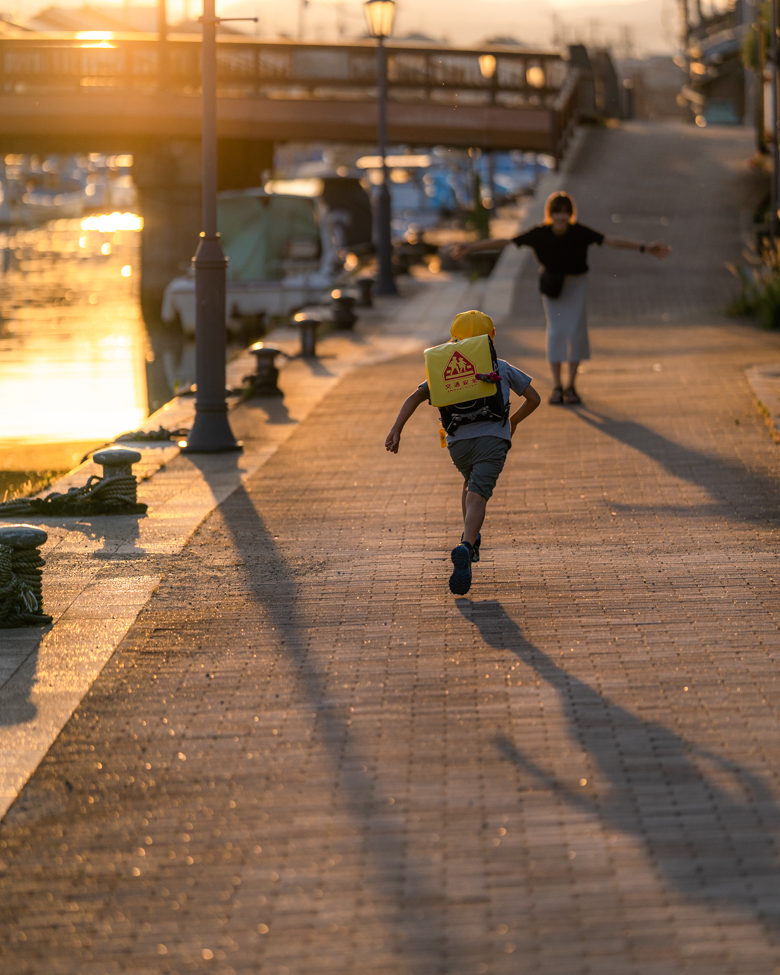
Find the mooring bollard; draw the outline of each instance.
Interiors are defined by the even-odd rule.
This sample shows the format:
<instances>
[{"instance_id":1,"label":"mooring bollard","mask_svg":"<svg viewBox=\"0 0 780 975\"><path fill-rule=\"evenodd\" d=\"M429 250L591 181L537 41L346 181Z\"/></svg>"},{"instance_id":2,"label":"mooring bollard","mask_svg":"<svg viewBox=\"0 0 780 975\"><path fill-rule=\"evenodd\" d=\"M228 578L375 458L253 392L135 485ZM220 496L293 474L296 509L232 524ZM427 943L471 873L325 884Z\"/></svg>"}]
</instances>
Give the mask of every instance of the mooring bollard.
<instances>
[{"instance_id":1,"label":"mooring bollard","mask_svg":"<svg viewBox=\"0 0 780 975\"><path fill-rule=\"evenodd\" d=\"M355 298L341 290L337 289L330 294L333 301L333 320L339 327L351 330L357 320L357 316L353 310L356 302Z\"/></svg>"},{"instance_id":2,"label":"mooring bollard","mask_svg":"<svg viewBox=\"0 0 780 975\"><path fill-rule=\"evenodd\" d=\"M372 294L374 285L374 278L358 278L357 283L360 294L359 306L369 308L373 307L373 298Z\"/></svg>"},{"instance_id":3,"label":"mooring bollard","mask_svg":"<svg viewBox=\"0 0 780 975\"><path fill-rule=\"evenodd\" d=\"M281 354L279 349L266 346L261 342L257 342L250 347L248 351L255 357L256 365L256 372L246 377L248 395L257 396L279 396L284 395L278 386L278 369L275 363L276 357Z\"/></svg>"},{"instance_id":4,"label":"mooring bollard","mask_svg":"<svg viewBox=\"0 0 780 975\"><path fill-rule=\"evenodd\" d=\"M43 612L42 581L42 568L44 561L37 550L48 538L47 532L35 526L20 524L0 527L0 628L4 629L25 626L38 626L53 622L52 618Z\"/></svg>"},{"instance_id":5,"label":"mooring bollard","mask_svg":"<svg viewBox=\"0 0 780 975\"><path fill-rule=\"evenodd\" d=\"M306 358L316 358L316 332L321 323L318 319L309 318L305 313L299 313L294 316L294 321L300 327L301 343L301 349L300 356Z\"/></svg>"},{"instance_id":6,"label":"mooring bollard","mask_svg":"<svg viewBox=\"0 0 780 975\"><path fill-rule=\"evenodd\" d=\"M101 483L101 493L104 499L108 501L112 495L137 503L137 482L132 470L133 465L141 460L142 455L138 451L123 447L112 446L95 452L92 457L93 461L103 467L103 475Z\"/></svg>"},{"instance_id":7,"label":"mooring bollard","mask_svg":"<svg viewBox=\"0 0 780 975\"><path fill-rule=\"evenodd\" d=\"M42 498L32 497L14 499L0 504L0 518L32 515L48 517L55 516L70 516L87 517L93 515L138 515L147 513L147 506L137 501L137 482L131 466L141 460L141 452L123 447L115 446L93 453L93 460L103 466L103 478L93 474L82 487L69 487L66 493L53 492ZM3 590L0 586L0 599Z\"/></svg>"}]
</instances>

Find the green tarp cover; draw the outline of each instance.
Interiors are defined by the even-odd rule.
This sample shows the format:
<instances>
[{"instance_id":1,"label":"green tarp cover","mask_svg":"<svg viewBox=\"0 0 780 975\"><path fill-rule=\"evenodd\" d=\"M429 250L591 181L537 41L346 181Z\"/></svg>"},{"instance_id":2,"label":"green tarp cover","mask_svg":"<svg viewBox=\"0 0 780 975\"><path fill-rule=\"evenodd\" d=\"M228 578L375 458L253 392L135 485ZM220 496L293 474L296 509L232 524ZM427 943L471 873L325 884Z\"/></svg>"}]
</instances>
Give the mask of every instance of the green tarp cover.
<instances>
[{"instance_id":1,"label":"green tarp cover","mask_svg":"<svg viewBox=\"0 0 780 975\"><path fill-rule=\"evenodd\" d=\"M224 252L229 260L227 271L228 281L280 280L283 276L282 261L290 255L289 246L291 242L313 241L318 254L320 239L314 213L313 201L309 198L296 196L253 196L248 194L218 198L218 227Z\"/></svg>"}]
</instances>

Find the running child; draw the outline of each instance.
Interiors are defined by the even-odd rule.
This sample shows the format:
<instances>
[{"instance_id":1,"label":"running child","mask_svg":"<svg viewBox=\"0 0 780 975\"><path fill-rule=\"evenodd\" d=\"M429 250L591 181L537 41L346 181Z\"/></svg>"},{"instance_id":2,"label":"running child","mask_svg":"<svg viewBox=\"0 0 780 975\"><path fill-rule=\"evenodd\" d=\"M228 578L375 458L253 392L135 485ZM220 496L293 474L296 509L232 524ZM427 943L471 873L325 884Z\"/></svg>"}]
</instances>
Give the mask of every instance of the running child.
<instances>
[{"instance_id":1,"label":"running child","mask_svg":"<svg viewBox=\"0 0 780 975\"><path fill-rule=\"evenodd\" d=\"M495 396L454 407L441 407L440 412L447 445L453 462L463 477L462 504L464 527L461 542L452 550L451 558L454 568L448 583L453 594L464 595L470 590L472 573L471 564L479 561L481 529L485 516L487 502L491 496L503 467L517 425L529 416L540 405L540 397L531 384L531 377L504 360L495 358L492 341L496 333L492 320L481 312L473 310L457 314L451 327L451 337L458 340L488 334L496 368L498 389ZM427 380L421 384L405 401L385 442L386 450L398 453L402 429L420 404L431 399ZM509 401L510 389L523 398L521 407L511 415Z\"/></svg>"}]
</instances>

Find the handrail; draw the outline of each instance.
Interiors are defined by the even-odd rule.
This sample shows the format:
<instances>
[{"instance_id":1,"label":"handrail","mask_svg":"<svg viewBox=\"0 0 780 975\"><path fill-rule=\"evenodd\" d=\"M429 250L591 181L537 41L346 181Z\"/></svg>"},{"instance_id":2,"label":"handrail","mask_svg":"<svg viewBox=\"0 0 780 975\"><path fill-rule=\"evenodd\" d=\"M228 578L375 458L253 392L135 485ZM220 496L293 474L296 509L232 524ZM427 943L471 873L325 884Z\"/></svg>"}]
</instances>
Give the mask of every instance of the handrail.
<instances>
[{"instance_id":1,"label":"handrail","mask_svg":"<svg viewBox=\"0 0 780 975\"><path fill-rule=\"evenodd\" d=\"M572 68L566 82L552 105L553 115L553 154L558 165L562 159L567 146L574 132L574 128L579 120L579 92L584 72L577 68Z\"/></svg>"},{"instance_id":2,"label":"handrail","mask_svg":"<svg viewBox=\"0 0 780 975\"><path fill-rule=\"evenodd\" d=\"M0 91L9 94L42 88L90 90L159 87L196 95L200 81L199 35L169 34L162 43L152 34L117 34L108 32L80 38L72 34L37 34L31 37L0 39ZM520 50L495 44L468 49L398 41L388 43L388 71L392 99L446 101L456 92L464 93L468 104L533 105L550 108L570 81L570 65L559 52ZM360 97L373 99L376 82L375 44L369 39L338 44L264 39L225 34L218 38L218 80L221 96L284 98ZM491 55L492 72L486 68L485 55Z\"/></svg>"}]
</instances>

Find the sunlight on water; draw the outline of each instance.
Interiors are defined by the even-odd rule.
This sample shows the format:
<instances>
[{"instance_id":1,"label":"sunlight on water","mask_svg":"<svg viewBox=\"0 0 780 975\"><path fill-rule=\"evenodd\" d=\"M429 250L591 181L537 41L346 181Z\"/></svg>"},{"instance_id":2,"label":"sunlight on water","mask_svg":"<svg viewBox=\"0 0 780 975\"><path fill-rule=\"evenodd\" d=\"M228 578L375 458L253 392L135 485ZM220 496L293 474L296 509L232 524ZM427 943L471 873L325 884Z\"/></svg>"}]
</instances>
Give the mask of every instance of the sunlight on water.
<instances>
[{"instance_id":1,"label":"sunlight on water","mask_svg":"<svg viewBox=\"0 0 780 975\"><path fill-rule=\"evenodd\" d=\"M0 232L0 446L65 441L108 440L124 430L133 429L147 416L145 364L147 339L139 307L138 276L141 220L134 214L116 214L69 220L59 219L37 228L8 228Z\"/></svg>"},{"instance_id":2,"label":"sunlight on water","mask_svg":"<svg viewBox=\"0 0 780 975\"><path fill-rule=\"evenodd\" d=\"M111 234L121 231L141 231L143 227L143 220L138 214L114 212L110 214L93 215L82 220L80 225L82 230L96 231L107 234Z\"/></svg>"}]
</instances>

